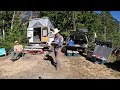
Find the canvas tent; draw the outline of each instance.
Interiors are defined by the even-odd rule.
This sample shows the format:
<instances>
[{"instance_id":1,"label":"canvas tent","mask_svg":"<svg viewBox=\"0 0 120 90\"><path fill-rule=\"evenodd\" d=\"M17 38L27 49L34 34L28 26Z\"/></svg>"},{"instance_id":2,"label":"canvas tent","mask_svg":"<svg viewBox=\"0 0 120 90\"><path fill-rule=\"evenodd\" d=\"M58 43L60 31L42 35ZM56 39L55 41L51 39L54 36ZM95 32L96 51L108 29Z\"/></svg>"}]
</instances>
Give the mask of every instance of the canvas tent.
<instances>
[{"instance_id":1,"label":"canvas tent","mask_svg":"<svg viewBox=\"0 0 120 90\"><path fill-rule=\"evenodd\" d=\"M42 18L35 18L30 20L29 23L27 30L27 37L29 38L29 42L36 42L36 41L34 38L36 35L39 36L39 40L37 40L37 42L51 42L51 38L53 40L54 37L50 37L52 36L50 35L52 31L50 30L53 30L55 27L54 26L48 17L44 17Z\"/></svg>"},{"instance_id":2,"label":"canvas tent","mask_svg":"<svg viewBox=\"0 0 120 90\"><path fill-rule=\"evenodd\" d=\"M28 28L34 28L42 26L47 26L51 28L49 29L54 29L55 27L54 26L48 17L45 17L41 18L36 18L29 21L29 25Z\"/></svg>"}]
</instances>

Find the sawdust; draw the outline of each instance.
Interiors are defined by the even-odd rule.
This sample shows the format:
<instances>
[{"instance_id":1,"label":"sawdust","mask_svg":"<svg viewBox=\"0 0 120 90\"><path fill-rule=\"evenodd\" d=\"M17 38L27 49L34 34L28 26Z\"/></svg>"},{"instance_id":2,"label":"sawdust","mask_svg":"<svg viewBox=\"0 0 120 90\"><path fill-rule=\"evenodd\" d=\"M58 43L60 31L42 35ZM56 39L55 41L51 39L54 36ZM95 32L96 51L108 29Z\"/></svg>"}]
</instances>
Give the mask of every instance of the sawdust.
<instances>
[{"instance_id":1,"label":"sawdust","mask_svg":"<svg viewBox=\"0 0 120 90\"><path fill-rule=\"evenodd\" d=\"M81 56L79 57L67 57L62 53L60 54L61 60L61 67L56 70L56 69L51 63L49 60L43 60L43 56L45 55L37 54L39 55L34 55L26 54L25 56L14 62L10 61L10 57L5 58L4 60L3 57L0 61L0 79L117 79L115 78L119 79L120 77L120 72L119 72L107 67L104 65L95 64L90 61L86 60L87 59ZM52 52L52 56L54 60L54 55Z\"/></svg>"}]
</instances>

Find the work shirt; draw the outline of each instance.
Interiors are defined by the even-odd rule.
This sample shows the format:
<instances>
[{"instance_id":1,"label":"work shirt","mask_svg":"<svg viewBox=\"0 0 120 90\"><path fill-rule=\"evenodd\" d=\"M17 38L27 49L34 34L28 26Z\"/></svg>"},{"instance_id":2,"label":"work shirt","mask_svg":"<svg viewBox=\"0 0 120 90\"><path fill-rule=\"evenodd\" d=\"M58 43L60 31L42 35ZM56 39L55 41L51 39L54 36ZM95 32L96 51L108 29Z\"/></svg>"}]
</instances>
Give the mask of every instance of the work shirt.
<instances>
[{"instance_id":1,"label":"work shirt","mask_svg":"<svg viewBox=\"0 0 120 90\"><path fill-rule=\"evenodd\" d=\"M23 50L23 46L21 45L15 45L14 47L14 51L17 52L21 52Z\"/></svg>"},{"instance_id":2,"label":"work shirt","mask_svg":"<svg viewBox=\"0 0 120 90\"><path fill-rule=\"evenodd\" d=\"M56 52L61 46L62 48L63 42L63 37L60 35L59 37L55 37L54 40L58 45L55 47L54 46Z\"/></svg>"}]
</instances>

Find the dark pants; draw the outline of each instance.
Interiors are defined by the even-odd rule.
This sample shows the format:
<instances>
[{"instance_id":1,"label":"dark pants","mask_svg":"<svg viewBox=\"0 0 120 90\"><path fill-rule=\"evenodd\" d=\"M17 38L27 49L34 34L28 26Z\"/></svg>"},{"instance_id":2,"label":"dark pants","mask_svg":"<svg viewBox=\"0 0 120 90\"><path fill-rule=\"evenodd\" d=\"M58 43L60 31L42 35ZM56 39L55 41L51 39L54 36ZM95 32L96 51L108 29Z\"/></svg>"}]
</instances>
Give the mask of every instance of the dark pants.
<instances>
[{"instance_id":1,"label":"dark pants","mask_svg":"<svg viewBox=\"0 0 120 90\"><path fill-rule=\"evenodd\" d=\"M11 59L17 59L22 53L23 52L19 52L17 53L13 51L11 53Z\"/></svg>"},{"instance_id":2,"label":"dark pants","mask_svg":"<svg viewBox=\"0 0 120 90\"><path fill-rule=\"evenodd\" d=\"M55 56L55 60L57 64L57 66L60 66L60 54L61 48L57 48L57 50L55 47L54 52Z\"/></svg>"}]
</instances>

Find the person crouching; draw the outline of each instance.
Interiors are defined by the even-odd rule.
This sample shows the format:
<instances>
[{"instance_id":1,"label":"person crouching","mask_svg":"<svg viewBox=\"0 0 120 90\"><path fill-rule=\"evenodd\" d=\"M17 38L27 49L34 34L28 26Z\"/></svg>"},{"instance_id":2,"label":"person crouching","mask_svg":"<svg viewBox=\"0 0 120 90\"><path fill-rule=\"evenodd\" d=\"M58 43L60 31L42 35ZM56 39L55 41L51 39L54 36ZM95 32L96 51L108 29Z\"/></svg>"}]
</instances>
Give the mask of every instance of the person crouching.
<instances>
[{"instance_id":1,"label":"person crouching","mask_svg":"<svg viewBox=\"0 0 120 90\"><path fill-rule=\"evenodd\" d=\"M15 42L14 49L11 53L11 59L9 59L13 61L17 60L22 53L23 49L23 46L18 43L20 42L16 41Z\"/></svg>"}]
</instances>

